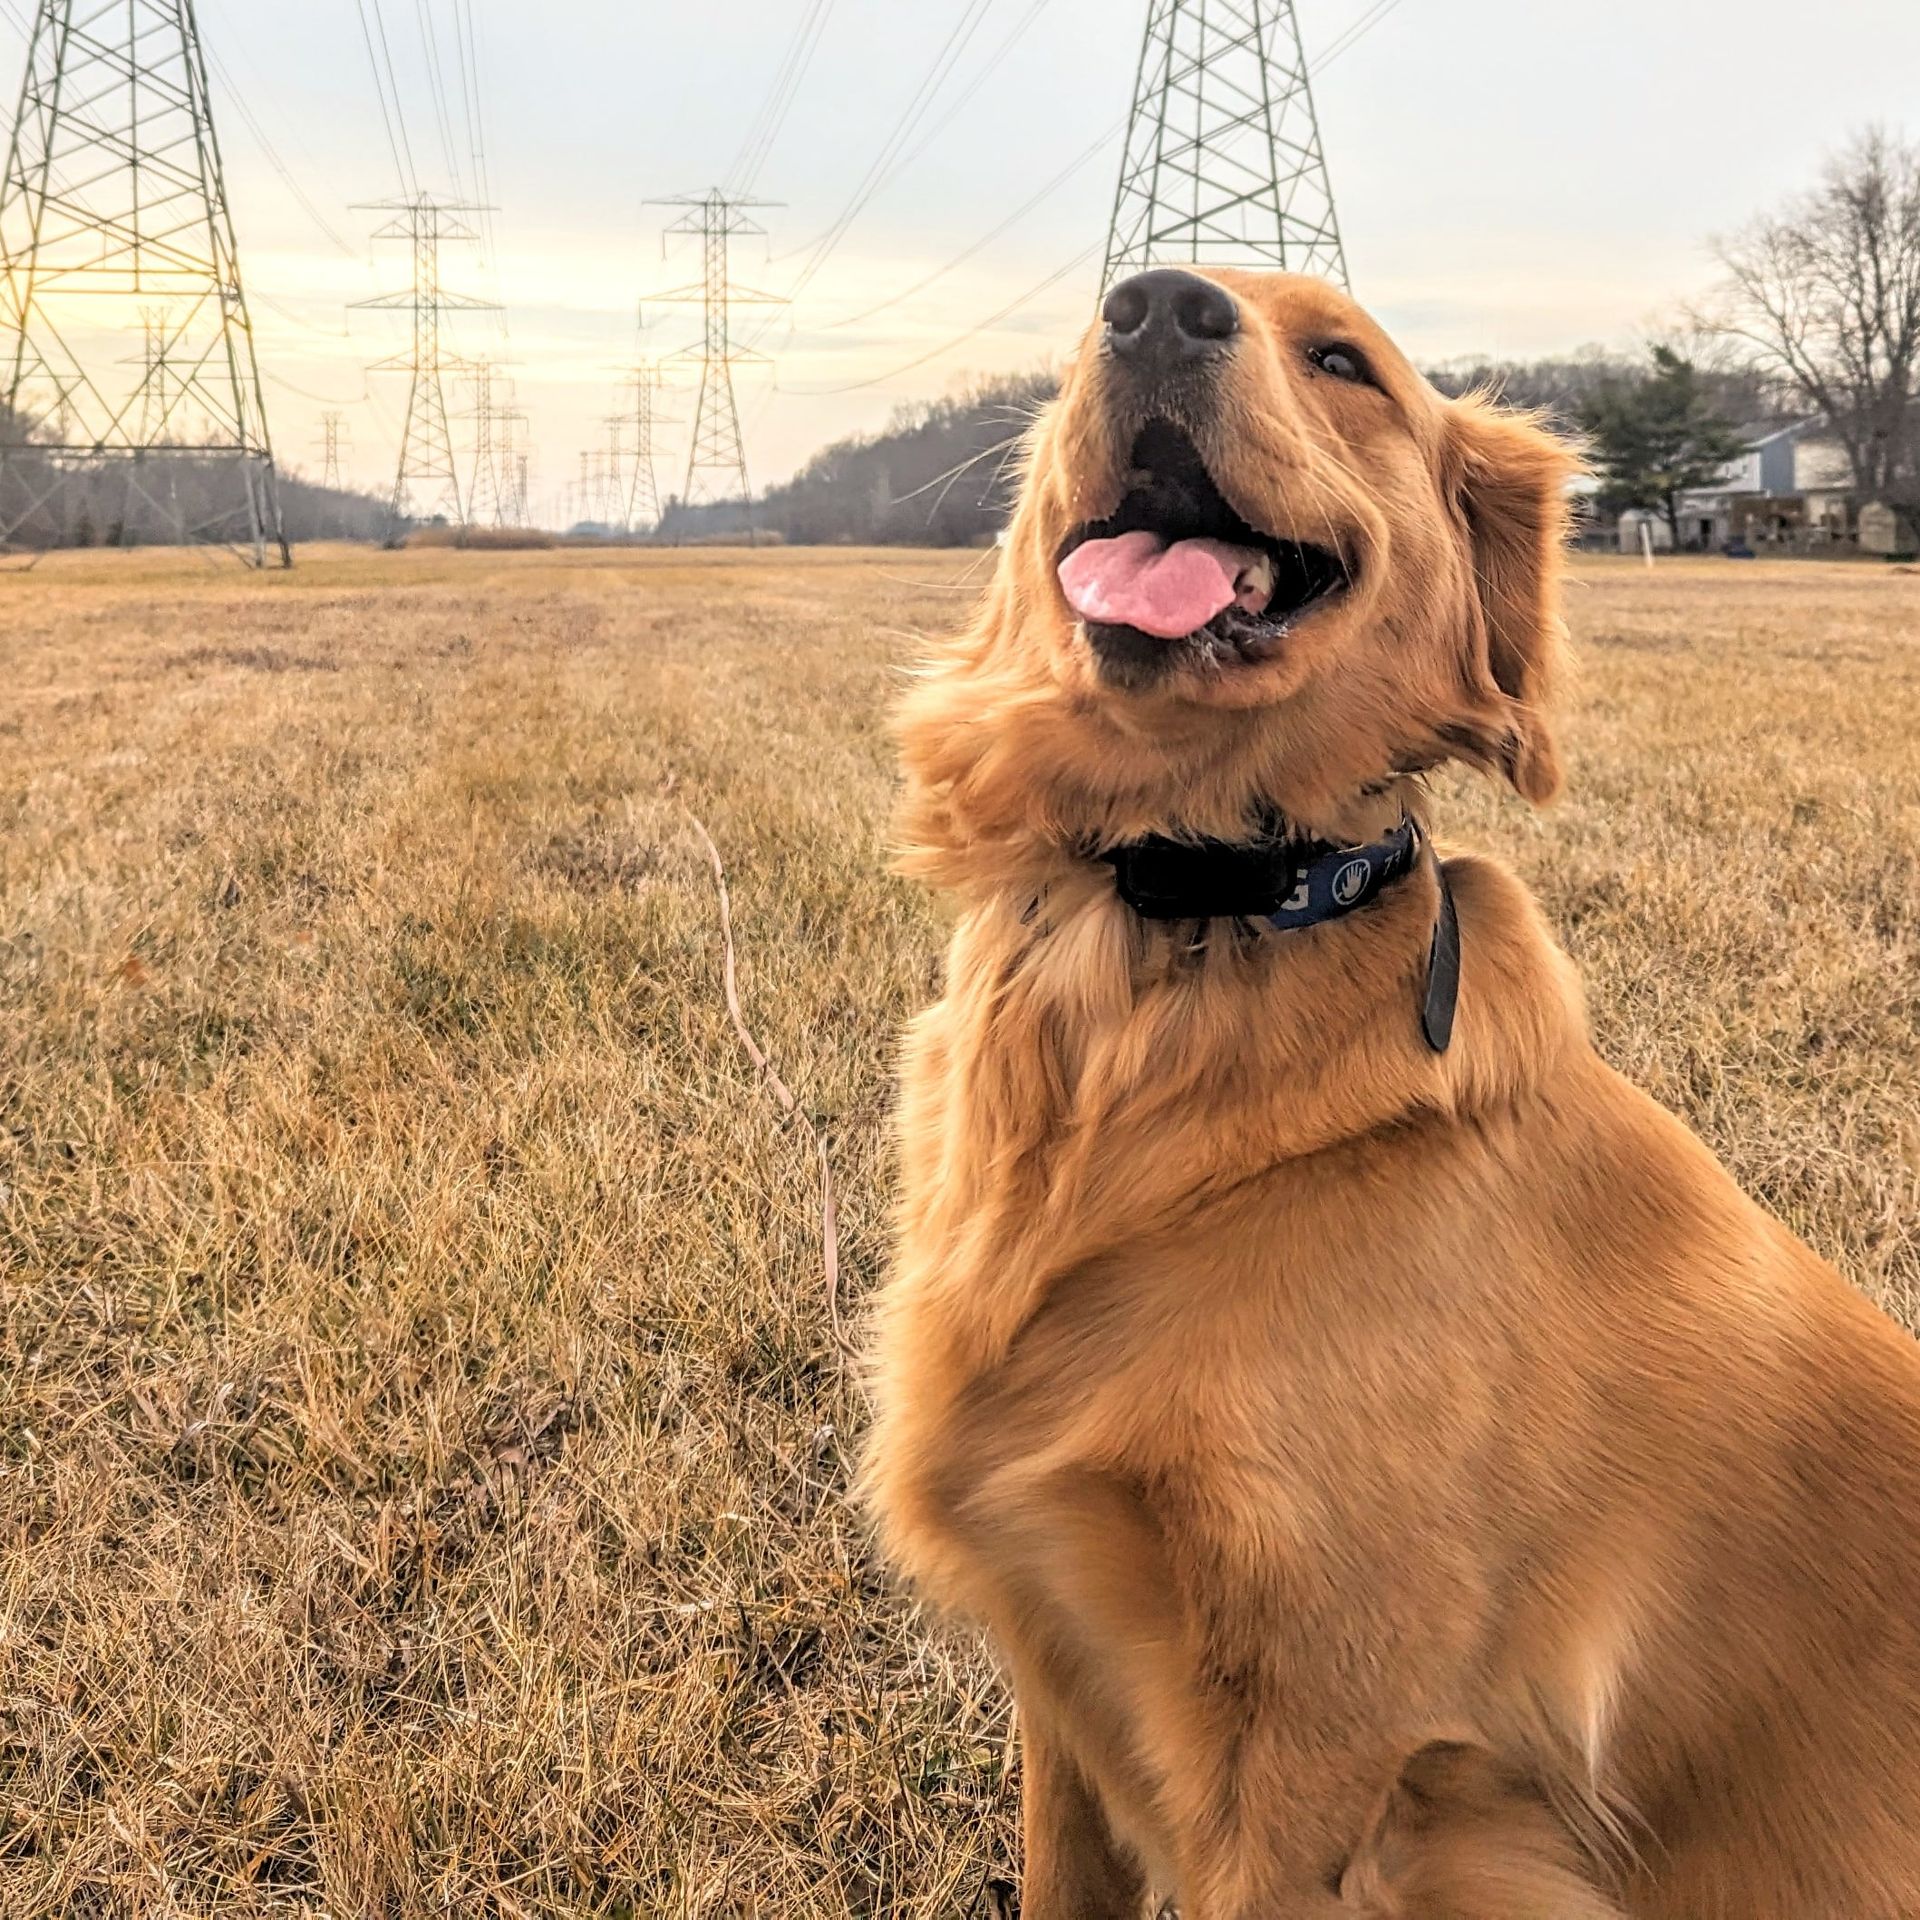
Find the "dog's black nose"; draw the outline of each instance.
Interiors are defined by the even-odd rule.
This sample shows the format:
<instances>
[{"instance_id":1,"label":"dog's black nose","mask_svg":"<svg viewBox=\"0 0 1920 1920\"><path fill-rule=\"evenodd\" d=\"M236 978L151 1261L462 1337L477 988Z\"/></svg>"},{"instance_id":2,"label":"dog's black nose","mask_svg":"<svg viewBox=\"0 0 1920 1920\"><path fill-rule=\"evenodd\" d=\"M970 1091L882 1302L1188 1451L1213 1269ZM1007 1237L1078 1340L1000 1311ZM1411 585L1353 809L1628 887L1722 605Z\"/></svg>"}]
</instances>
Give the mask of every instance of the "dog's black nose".
<instances>
[{"instance_id":1,"label":"dog's black nose","mask_svg":"<svg viewBox=\"0 0 1920 1920\"><path fill-rule=\"evenodd\" d=\"M1138 273L1118 283L1109 293L1101 310L1112 352L1144 371L1164 371L1214 354L1240 330L1238 304L1226 290L1196 274L1176 268L1158 268Z\"/></svg>"}]
</instances>

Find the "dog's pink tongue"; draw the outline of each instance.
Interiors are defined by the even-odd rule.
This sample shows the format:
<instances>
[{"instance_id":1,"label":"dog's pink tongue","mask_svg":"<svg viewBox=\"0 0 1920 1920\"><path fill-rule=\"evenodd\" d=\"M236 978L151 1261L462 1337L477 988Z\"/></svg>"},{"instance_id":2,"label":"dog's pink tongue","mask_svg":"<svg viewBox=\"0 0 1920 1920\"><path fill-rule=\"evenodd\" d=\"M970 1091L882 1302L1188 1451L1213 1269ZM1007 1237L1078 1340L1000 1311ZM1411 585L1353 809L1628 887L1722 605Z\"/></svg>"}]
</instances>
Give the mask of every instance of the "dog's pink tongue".
<instances>
[{"instance_id":1,"label":"dog's pink tongue","mask_svg":"<svg viewBox=\"0 0 1920 1920\"><path fill-rule=\"evenodd\" d=\"M1116 536L1083 541L1059 566L1059 579L1070 606L1084 619L1098 623L1125 625L1166 640L1193 634L1239 597L1238 578L1251 566L1259 566L1263 557L1254 550L1207 538L1188 538L1169 544L1152 531L1138 530Z\"/></svg>"}]
</instances>

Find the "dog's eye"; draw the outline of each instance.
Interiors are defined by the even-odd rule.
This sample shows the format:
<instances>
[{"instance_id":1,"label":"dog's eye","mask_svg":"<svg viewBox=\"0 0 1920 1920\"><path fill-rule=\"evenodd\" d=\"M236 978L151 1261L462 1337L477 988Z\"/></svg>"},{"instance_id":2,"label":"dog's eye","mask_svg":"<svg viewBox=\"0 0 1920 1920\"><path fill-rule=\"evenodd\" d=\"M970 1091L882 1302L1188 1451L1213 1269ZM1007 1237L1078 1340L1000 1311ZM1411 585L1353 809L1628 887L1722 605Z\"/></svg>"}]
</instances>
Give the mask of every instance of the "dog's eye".
<instances>
[{"instance_id":1,"label":"dog's eye","mask_svg":"<svg viewBox=\"0 0 1920 1920\"><path fill-rule=\"evenodd\" d=\"M1309 347L1306 356L1310 364L1334 378L1353 384L1376 385L1372 372L1365 358L1358 349L1344 344L1335 343Z\"/></svg>"}]
</instances>

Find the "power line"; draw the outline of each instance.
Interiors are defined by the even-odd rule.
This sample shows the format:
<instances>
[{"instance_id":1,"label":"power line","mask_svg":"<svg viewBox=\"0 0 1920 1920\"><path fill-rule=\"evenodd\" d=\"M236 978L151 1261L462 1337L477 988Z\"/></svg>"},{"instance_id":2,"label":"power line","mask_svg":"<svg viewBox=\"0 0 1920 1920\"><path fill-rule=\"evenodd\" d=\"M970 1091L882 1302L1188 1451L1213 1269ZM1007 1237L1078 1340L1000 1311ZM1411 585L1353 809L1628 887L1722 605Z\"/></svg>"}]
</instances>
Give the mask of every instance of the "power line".
<instances>
[{"instance_id":1,"label":"power line","mask_svg":"<svg viewBox=\"0 0 1920 1920\"><path fill-rule=\"evenodd\" d=\"M423 49L430 96L450 179L456 195L464 195L466 187L458 161L456 141L453 134L437 33L429 0L415 0L415 10Z\"/></svg>"},{"instance_id":2,"label":"power line","mask_svg":"<svg viewBox=\"0 0 1920 1920\"><path fill-rule=\"evenodd\" d=\"M419 190L407 133L380 0L356 0L388 139L398 178L404 191L416 197ZM371 3L373 24L369 25L368 8ZM375 45L375 25L378 32L378 52ZM391 112L388 103L389 91L392 96Z\"/></svg>"},{"instance_id":3,"label":"power line","mask_svg":"<svg viewBox=\"0 0 1920 1920\"><path fill-rule=\"evenodd\" d=\"M973 98L1035 22L1052 0L1033 0L1027 11L984 63L960 95L911 150L900 156L887 168L885 176L859 202L853 211L856 216L886 184L908 170ZM1125 121L1110 129L1082 160L1073 164L1046 189L1027 203L1020 212L1004 222L974 248L907 292L891 296L877 306L851 318L829 324L836 327L852 324L876 312L883 311L923 289L946 272L1003 232L1041 200L1051 188L1061 183L1103 147ZM797 299L817 268L813 268L803 275L790 298ZM960 50L964 52L964 40Z\"/></svg>"},{"instance_id":4,"label":"power line","mask_svg":"<svg viewBox=\"0 0 1920 1920\"><path fill-rule=\"evenodd\" d=\"M983 20L994 0L970 0L881 148L839 215L816 241L787 298L798 300L861 212L887 180L891 168L902 146L912 135Z\"/></svg>"},{"instance_id":5,"label":"power line","mask_svg":"<svg viewBox=\"0 0 1920 1920\"><path fill-rule=\"evenodd\" d=\"M910 168L977 93L1050 4L1052 0L1034 0L1032 5L981 67L959 96L913 148L901 158L891 170L894 177Z\"/></svg>"},{"instance_id":6,"label":"power line","mask_svg":"<svg viewBox=\"0 0 1920 1920\"><path fill-rule=\"evenodd\" d=\"M210 64L225 88L233 106L271 166L317 229L346 257L357 257L358 251L332 226L307 194L277 149L249 103L246 93L237 83L216 50L209 54Z\"/></svg>"},{"instance_id":7,"label":"power line","mask_svg":"<svg viewBox=\"0 0 1920 1920\"><path fill-rule=\"evenodd\" d=\"M827 331L855 325L912 298L979 253L1046 200L1108 148L1127 123L1128 115L1123 115L1108 126L1094 142L994 228L918 282L853 315L823 324L820 330Z\"/></svg>"},{"instance_id":8,"label":"power line","mask_svg":"<svg viewBox=\"0 0 1920 1920\"><path fill-rule=\"evenodd\" d=\"M343 400L338 397L314 392L287 379L269 368L262 374L265 380L299 397L321 405L344 406L365 402L369 396L364 381L361 394Z\"/></svg>"},{"instance_id":9,"label":"power line","mask_svg":"<svg viewBox=\"0 0 1920 1920\"><path fill-rule=\"evenodd\" d=\"M344 327L337 334L288 307L272 296L256 291L252 297L257 305L277 315L280 319L318 339L334 340L348 337Z\"/></svg>"},{"instance_id":10,"label":"power line","mask_svg":"<svg viewBox=\"0 0 1920 1920\"><path fill-rule=\"evenodd\" d=\"M1094 257L1101 250L1101 243L1096 240L1028 290L961 334L933 349L882 374L859 381L823 388L784 388L786 392L812 397L833 396L864 390L889 381L945 355L1032 302Z\"/></svg>"},{"instance_id":11,"label":"power line","mask_svg":"<svg viewBox=\"0 0 1920 1920\"><path fill-rule=\"evenodd\" d=\"M477 188L482 202L493 201L488 151L487 124L484 95L482 90L478 38L474 24L472 0L453 0L456 41L461 55L462 86L468 112L471 152ZM490 212L483 218L489 259L492 263L496 250L492 216Z\"/></svg>"},{"instance_id":12,"label":"power line","mask_svg":"<svg viewBox=\"0 0 1920 1920\"><path fill-rule=\"evenodd\" d=\"M470 160L475 170L474 177L476 187L482 187L481 168L482 143L478 113L478 91L477 76L472 59L471 20L469 8L459 0L452 0L454 41Z\"/></svg>"},{"instance_id":13,"label":"power line","mask_svg":"<svg viewBox=\"0 0 1920 1920\"><path fill-rule=\"evenodd\" d=\"M832 10L833 0L810 0L808 8L787 45L767 95L748 130L725 183L728 190L749 193L782 128L814 56Z\"/></svg>"},{"instance_id":14,"label":"power line","mask_svg":"<svg viewBox=\"0 0 1920 1920\"><path fill-rule=\"evenodd\" d=\"M1325 68L1346 51L1400 4L1400 0L1376 0L1371 8L1353 22L1324 49L1312 63L1312 74L1317 77Z\"/></svg>"}]
</instances>

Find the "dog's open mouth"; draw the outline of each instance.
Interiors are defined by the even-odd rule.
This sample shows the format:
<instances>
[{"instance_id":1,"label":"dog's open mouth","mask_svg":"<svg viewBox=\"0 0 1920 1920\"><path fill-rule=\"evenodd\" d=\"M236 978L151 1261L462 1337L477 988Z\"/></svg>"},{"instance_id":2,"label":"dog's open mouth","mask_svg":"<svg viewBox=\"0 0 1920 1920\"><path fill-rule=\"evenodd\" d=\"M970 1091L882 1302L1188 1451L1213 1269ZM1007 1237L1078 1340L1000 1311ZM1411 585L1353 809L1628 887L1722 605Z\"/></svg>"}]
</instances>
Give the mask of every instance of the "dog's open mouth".
<instances>
[{"instance_id":1,"label":"dog's open mouth","mask_svg":"<svg viewBox=\"0 0 1920 1920\"><path fill-rule=\"evenodd\" d=\"M1176 663L1221 665L1265 659L1293 624L1352 584L1349 566L1332 547L1274 537L1250 525L1224 498L1190 437L1169 422L1150 422L1132 449L1130 487L1113 516L1077 528L1057 557L1061 587L1107 671L1126 683L1156 676Z\"/></svg>"}]
</instances>

